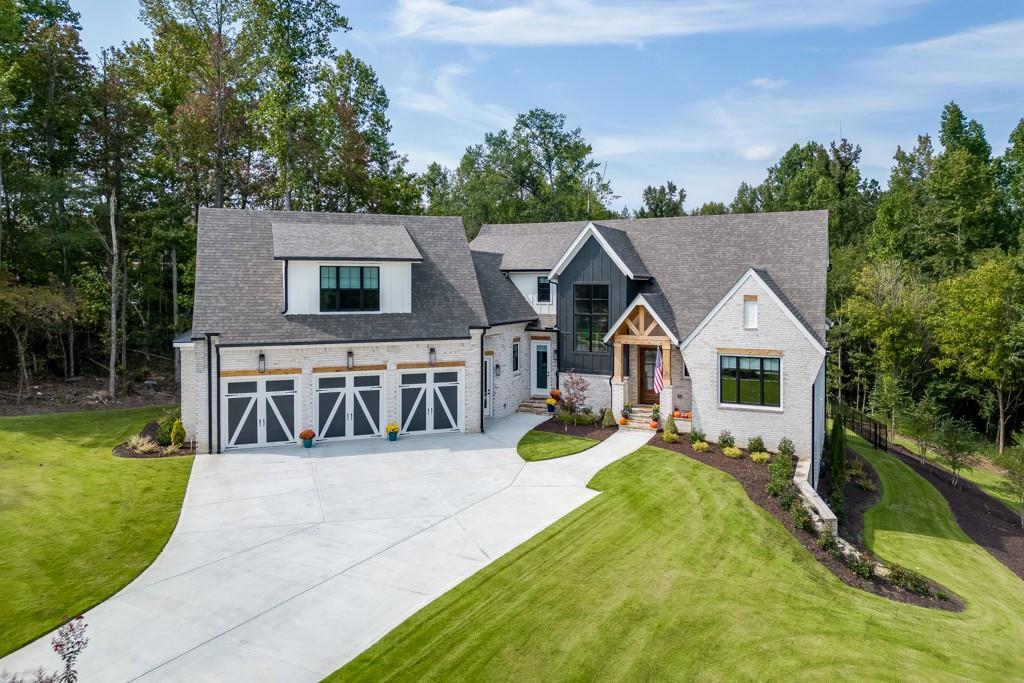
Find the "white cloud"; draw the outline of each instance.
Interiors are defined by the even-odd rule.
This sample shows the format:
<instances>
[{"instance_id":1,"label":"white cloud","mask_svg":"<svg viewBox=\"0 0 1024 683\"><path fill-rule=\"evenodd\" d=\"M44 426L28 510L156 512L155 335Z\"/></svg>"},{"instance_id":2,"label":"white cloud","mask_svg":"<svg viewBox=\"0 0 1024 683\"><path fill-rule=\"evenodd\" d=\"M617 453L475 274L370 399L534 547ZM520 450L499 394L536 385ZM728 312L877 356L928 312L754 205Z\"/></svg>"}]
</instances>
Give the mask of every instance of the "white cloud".
<instances>
[{"instance_id":1,"label":"white cloud","mask_svg":"<svg viewBox=\"0 0 1024 683\"><path fill-rule=\"evenodd\" d=\"M773 144L764 144L756 145L749 146L741 152L742 158L752 161L763 161L773 158L777 153L778 147Z\"/></svg>"},{"instance_id":2,"label":"white cloud","mask_svg":"<svg viewBox=\"0 0 1024 683\"><path fill-rule=\"evenodd\" d=\"M780 88L787 84L787 81L783 79L776 79L768 77L759 77L751 80L749 84L757 88L764 90L772 90Z\"/></svg>"},{"instance_id":3,"label":"white cloud","mask_svg":"<svg viewBox=\"0 0 1024 683\"><path fill-rule=\"evenodd\" d=\"M464 65L455 63L447 63L440 66L433 81L433 89L425 91L406 85L399 86L395 91L394 102L398 107L418 112L434 114L476 130L489 130L510 125L515 117L501 105L475 102L468 96L466 86L460 82L463 77L470 73L470 69Z\"/></svg>"},{"instance_id":4,"label":"white cloud","mask_svg":"<svg viewBox=\"0 0 1024 683\"><path fill-rule=\"evenodd\" d=\"M521 46L599 44L635 44L663 37L721 33L762 29L784 30L828 26L864 26L890 21L902 11L927 0L861 0L857 2L836 2L832 0L688 0L677 1L655 0L616 4L601 0L532 0L483 9L467 7L448 0L400 0L395 15L395 26L400 35L435 41L480 45Z\"/></svg>"}]
</instances>

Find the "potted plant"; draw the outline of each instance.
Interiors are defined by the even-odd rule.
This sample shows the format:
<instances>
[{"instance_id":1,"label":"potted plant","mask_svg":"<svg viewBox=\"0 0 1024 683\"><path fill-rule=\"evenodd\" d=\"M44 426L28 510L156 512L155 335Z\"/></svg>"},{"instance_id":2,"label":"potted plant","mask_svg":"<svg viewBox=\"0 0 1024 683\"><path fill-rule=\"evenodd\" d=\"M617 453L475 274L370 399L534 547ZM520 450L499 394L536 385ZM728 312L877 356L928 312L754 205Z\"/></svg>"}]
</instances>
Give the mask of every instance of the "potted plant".
<instances>
[{"instance_id":1,"label":"potted plant","mask_svg":"<svg viewBox=\"0 0 1024 683\"><path fill-rule=\"evenodd\" d=\"M386 435L389 441L397 441L398 436L400 428L398 424L392 423L388 423L385 428Z\"/></svg>"},{"instance_id":2,"label":"potted plant","mask_svg":"<svg viewBox=\"0 0 1024 683\"><path fill-rule=\"evenodd\" d=\"M556 406L558 402L556 398L551 397L545 400L547 408L548 413L554 413Z\"/></svg>"},{"instance_id":3,"label":"potted plant","mask_svg":"<svg viewBox=\"0 0 1024 683\"><path fill-rule=\"evenodd\" d=\"M557 401L561 395L561 391L559 389L555 388L556 389L551 389L549 393L551 397Z\"/></svg>"},{"instance_id":4,"label":"potted plant","mask_svg":"<svg viewBox=\"0 0 1024 683\"><path fill-rule=\"evenodd\" d=\"M299 433L299 437L302 441L304 447L309 448L313 447L316 434L312 429L307 428L303 430Z\"/></svg>"},{"instance_id":5,"label":"potted plant","mask_svg":"<svg viewBox=\"0 0 1024 683\"><path fill-rule=\"evenodd\" d=\"M657 429L660 424L660 404L654 404L652 407L652 412L651 421L649 425L652 429Z\"/></svg>"},{"instance_id":6,"label":"potted plant","mask_svg":"<svg viewBox=\"0 0 1024 683\"><path fill-rule=\"evenodd\" d=\"M633 407L633 404L630 402L626 402L623 408L620 413L622 417L628 420L630 418Z\"/></svg>"}]
</instances>

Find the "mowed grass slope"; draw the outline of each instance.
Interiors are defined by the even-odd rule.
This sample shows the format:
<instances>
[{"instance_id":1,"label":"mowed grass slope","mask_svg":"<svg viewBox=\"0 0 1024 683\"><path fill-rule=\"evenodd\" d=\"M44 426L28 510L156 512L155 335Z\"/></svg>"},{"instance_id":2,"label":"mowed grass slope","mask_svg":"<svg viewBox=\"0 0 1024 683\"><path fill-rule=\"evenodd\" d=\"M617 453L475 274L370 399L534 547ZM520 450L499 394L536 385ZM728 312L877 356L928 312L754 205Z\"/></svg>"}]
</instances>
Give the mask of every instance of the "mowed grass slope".
<instances>
[{"instance_id":1,"label":"mowed grass slope","mask_svg":"<svg viewBox=\"0 0 1024 683\"><path fill-rule=\"evenodd\" d=\"M429 605L329 679L342 680L839 680L933 681L955 679L1003 681L1024 675L1024 583L961 533L939 493L896 460L880 453L869 457L878 463L886 496L870 516L869 537L883 557L920 569L967 599L967 611L954 613L896 603L846 586L825 569L769 515L749 501L739 483L722 472L662 449L645 447L600 472L591 483L601 495Z\"/></svg>"},{"instance_id":2,"label":"mowed grass slope","mask_svg":"<svg viewBox=\"0 0 1024 683\"><path fill-rule=\"evenodd\" d=\"M80 412L0 419L0 655L7 654L105 599L135 578L158 555L176 524L193 458L123 459L111 455L111 448L163 412L162 408Z\"/></svg>"},{"instance_id":3,"label":"mowed grass slope","mask_svg":"<svg viewBox=\"0 0 1024 683\"><path fill-rule=\"evenodd\" d=\"M581 452L594 446L599 442L593 439L577 437L549 432L531 430L522 437L517 447L518 454L526 461L538 461L561 457Z\"/></svg>"}]
</instances>

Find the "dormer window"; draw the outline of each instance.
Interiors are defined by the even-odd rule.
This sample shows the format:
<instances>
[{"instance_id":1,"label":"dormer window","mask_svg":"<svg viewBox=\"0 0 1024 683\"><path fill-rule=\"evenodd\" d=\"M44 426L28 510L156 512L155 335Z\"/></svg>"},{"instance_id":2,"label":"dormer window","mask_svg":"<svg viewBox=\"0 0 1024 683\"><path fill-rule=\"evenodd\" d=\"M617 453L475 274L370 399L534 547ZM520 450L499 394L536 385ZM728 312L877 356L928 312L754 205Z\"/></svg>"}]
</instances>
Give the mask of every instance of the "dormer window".
<instances>
[{"instance_id":1,"label":"dormer window","mask_svg":"<svg viewBox=\"0 0 1024 683\"><path fill-rule=\"evenodd\" d=\"M379 266L320 266L320 312L376 312L380 310L380 289Z\"/></svg>"},{"instance_id":2,"label":"dormer window","mask_svg":"<svg viewBox=\"0 0 1024 683\"><path fill-rule=\"evenodd\" d=\"M549 278L545 276L539 276L537 279L537 303L551 303L551 291Z\"/></svg>"}]
</instances>

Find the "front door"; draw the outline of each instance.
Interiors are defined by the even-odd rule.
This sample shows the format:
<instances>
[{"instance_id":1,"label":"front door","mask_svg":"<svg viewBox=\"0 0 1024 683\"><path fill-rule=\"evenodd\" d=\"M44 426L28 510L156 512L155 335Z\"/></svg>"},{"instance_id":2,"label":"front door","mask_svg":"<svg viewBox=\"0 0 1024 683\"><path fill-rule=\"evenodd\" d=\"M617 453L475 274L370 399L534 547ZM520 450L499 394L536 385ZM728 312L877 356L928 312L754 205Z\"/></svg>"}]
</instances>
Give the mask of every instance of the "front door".
<instances>
[{"instance_id":1,"label":"front door","mask_svg":"<svg viewBox=\"0 0 1024 683\"><path fill-rule=\"evenodd\" d=\"M656 370L657 347L638 347L638 351L640 355L638 366L639 366L639 373L638 402L642 404L654 404L659 402L660 398L657 392L655 392L654 381Z\"/></svg>"},{"instance_id":2,"label":"front door","mask_svg":"<svg viewBox=\"0 0 1024 683\"><path fill-rule=\"evenodd\" d=\"M484 360L483 383L483 390L484 416L493 416L493 357L489 356L485 356Z\"/></svg>"},{"instance_id":3,"label":"front door","mask_svg":"<svg viewBox=\"0 0 1024 683\"><path fill-rule=\"evenodd\" d=\"M543 341L532 341L531 346L532 351L531 393L535 395L546 395L549 390L549 379L550 346L549 342Z\"/></svg>"}]
</instances>

